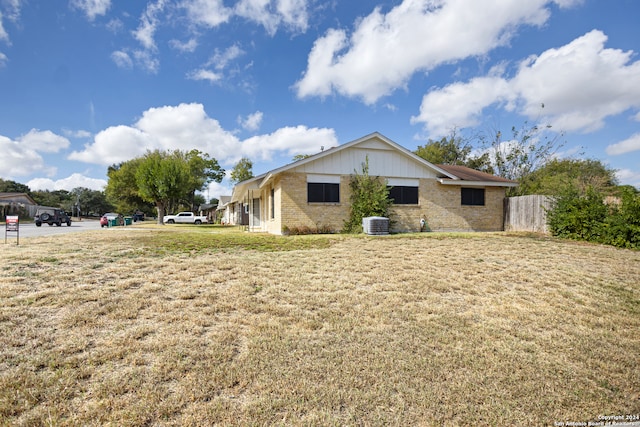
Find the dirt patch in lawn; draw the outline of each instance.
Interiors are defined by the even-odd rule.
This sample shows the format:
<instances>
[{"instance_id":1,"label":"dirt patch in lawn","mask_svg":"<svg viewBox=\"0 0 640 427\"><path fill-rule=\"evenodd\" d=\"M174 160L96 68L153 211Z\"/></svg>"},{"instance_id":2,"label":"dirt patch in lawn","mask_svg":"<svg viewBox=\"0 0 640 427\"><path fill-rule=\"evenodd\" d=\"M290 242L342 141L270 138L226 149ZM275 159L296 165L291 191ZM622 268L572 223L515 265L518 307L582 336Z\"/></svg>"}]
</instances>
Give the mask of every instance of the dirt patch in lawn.
<instances>
[{"instance_id":1,"label":"dirt patch in lawn","mask_svg":"<svg viewBox=\"0 0 640 427\"><path fill-rule=\"evenodd\" d=\"M281 237L220 232L204 228L200 230L104 230L65 237L24 239L19 246L4 245L0 273L0 424L33 425L231 425L551 425L555 422L588 422L604 415L640 414L640 252L525 235L491 234L439 234L375 237L313 236Z\"/></svg>"}]
</instances>

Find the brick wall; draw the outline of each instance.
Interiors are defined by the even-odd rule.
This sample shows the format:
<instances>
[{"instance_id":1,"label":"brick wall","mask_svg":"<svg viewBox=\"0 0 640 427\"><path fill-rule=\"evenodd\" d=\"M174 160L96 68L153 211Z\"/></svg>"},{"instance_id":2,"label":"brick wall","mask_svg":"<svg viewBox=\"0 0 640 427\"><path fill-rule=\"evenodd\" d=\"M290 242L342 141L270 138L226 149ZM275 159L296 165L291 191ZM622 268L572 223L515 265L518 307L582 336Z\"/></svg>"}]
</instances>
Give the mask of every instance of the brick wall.
<instances>
[{"instance_id":1,"label":"brick wall","mask_svg":"<svg viewBox=\"0 0 640 427\"><path fill-rule=\"evenodd\" d=\"M425 218L431 231L499 231L503 229L503 201L505 197L505 189L498 187L485 187L485 206L461 206L461 187L439 184L435 179L420 179L419 198L419 205L397 205L393 206L392 226L391 230L395 232L420 232L420 219ZM276 221L271 221L268 232L281 233L282 226L314 228L328 226L337 231L341 229L349 214L349 175L342 176L340 184L340 203L307 203L307 182L305 173L284 172L280 175L275 184L276 202Z\"/></svg>"}]
</instances>

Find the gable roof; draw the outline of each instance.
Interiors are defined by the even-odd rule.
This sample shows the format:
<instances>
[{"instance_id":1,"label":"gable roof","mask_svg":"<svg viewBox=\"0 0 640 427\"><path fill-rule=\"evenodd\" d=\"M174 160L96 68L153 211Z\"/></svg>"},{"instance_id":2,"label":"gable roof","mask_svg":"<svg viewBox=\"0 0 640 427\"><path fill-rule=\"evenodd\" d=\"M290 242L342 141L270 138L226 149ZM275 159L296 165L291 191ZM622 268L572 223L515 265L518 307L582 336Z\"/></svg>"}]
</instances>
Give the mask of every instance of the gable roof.
<instances>
[{"instance_id":1,"label":"gable roof","mask_svg":"<svg viewBox=\"0 0 640 427\"><path fill-rule=\"evenodd\" d=\"M32 205L38 205L27 193L9 192L0 192L0 201L11 202L31 204Z\"/></svg>"},{"instance_id":2,"label":"gable roof","mask_svg":"<svg viewBox=\"0 0 640 427\"><path fill-rule=\"evenodd\" d=\"M506 186L514 186L518 184L505 179L464 167L455 167L447 165L436 165L431 163L388 138L378 132L374 132L339 146L333 147L292 163L288 164L234 185L231 201L235 202L241 199L247 190L259 189L268 183L272 177L278 174L318 160L344 150L374 139L390 146L399 153L436 172L441 177L437 180L443 184L451 184L460 185L461 180L470 180L469 185Z\"/></svg>"}]
</instances>

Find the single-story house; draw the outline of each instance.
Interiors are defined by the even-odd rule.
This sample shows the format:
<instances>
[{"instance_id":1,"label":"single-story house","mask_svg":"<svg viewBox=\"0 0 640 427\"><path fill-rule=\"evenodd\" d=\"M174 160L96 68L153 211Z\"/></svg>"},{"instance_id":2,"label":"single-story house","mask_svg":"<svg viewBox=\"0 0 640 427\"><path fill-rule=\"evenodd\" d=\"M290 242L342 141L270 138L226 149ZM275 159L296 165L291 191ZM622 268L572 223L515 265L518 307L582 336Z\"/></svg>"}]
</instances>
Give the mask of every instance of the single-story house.
<instances>
[{"instance_id":1,"label":"single-story house","mask_svg":"<svg viewBox=\"0 0 640 427\"><path fill-rule=\"evenodd\" d=\"M517 186L516 182L461 166L435 165L430 163L381 134L376 132L345 144L329 149L237 184L233 189L231 199L225 205L225 218L232 224L245 225L248 230L278 234L294 227L325 228L340 231L350 214L350 179L353 174L361 173L363 164L368 161L370 175L385 179L394 200L391 232L416 232L421 230L422 219L431 231L503 231L503 210L506 188Z\"/></svg>"},{"instance_id":2,"label":"single-story house","mask_svg":"<svg viewBox=\"0 0 640 427\"><path fill-rule=\"evenodd\" d=\"M5 192L0 192L0 218L4 219L6 215L20 214L21 213L33 217L35 214L37 208L37 204L27 193Z\"/></svg>"}]
</instances>

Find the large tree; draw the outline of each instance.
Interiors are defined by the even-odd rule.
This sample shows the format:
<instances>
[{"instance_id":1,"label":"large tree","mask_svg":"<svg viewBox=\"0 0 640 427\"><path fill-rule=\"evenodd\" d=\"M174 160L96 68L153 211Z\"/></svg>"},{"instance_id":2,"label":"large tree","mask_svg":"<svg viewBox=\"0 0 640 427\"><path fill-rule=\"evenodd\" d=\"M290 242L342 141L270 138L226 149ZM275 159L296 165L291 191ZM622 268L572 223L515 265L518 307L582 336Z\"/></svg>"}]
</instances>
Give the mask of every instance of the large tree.
<instances>
[{"instance_id":1,"label":"large tree","mask_svg":"<svg viewBox=\"0 0 640 427\"><path fill-rule=\"evenodd\" d=\"M154 203L158 211L158 223L162 225L162 218L168 208L176 208L181 205L187 205L190 209L194 209L195 193L204 189L212 181L220 182L224 176L224 171L218 164L216 160L197 150L192 150L188 152L177 150L170 152L156 150L148 153L141 158L135 173L135 181L139 195L145 200Z\"/></svg>"},{"instance_id":2,"label":"large tree","mask_svg":"<svg viewBox=\"0 0 640 427\"><path fill-rule=\"evenodd\" d=\"M135 174L138 191L141 197L145 200L155 203L158 214L158 224L163 224L163 220L167 207L177 200L185 197L189 192L191 182L190 171L188 165L185 161L183 156L157 150L149 152L143 156Z\"/></svg>"},{"instance_id":3,"label":"large tree","mask_svg":"<svg viewBox=\"0 0 640 427\"><path fill-rule=\"evenodd\" d=\"M614 170L609 168L599 160L587 159L552 159L542 166L533 171L520 182L520 191L521 195L530 194L542 194L556 196L564 193L573 188L579 196L584 196L589 188L609 195L614 191L617 181Z\"/></svg>"},{"instance_id":4,"label":"large tree","mask_svg":"<svg viewBox=\"0 0 640 427\"><path fill-rule=\"evenodd\" d=\"M219 165L215 158L210 158L208 154L195 149L185 153L178 151L174 153L177 156L182 156L188 167L189 171L189 181L187 185L187 190L185 204L189 206L192 211L196 210L196 205L201 203L200 199L196 200L196 192L205 190L209 183L213 181L220 183L224 177L225 171Z\"/></svg>"},{"instance_id":5,"label":"large tree","mask_svg":"<svg viewBox=\"0 0 640 427\"><path fill-rule=\"evenodd\" d=\"M25 193L31 196L31 190L27 185L23 184L10 180L5 180L0 177L0 192L17 193Z\"/></svg>"},{"instance_id":6,"label":"large tree","mask_svg":"<svg viewBox=\"0 0 640 427\"><path fill-rule=\"evenodd\" d=\"M483 146L489 153L495 174L504 178L516 181L521 183L528 179L529 175L555 158L559 149L565 145L564 133L554 131L551 125L530 124L526 122L519 128L512 126L511 131L511 136L506 140L500 130L493 131L493 135L488 138L482 138ZM507 195L514 196L526 194L526 188L521 186L507 189Z\"/></svg>"},{"instance_id":7,"label":"large tree","mask_svg":"<svg viewBox=\"0 0 640 427\"><path fill-rule=\"evenodd\" d=\"M74 209L71 211L77 214L83 213L86 215L90 213L101 214L111 211L114 207L107 200L104 192L81 187L76 187L71 192Z\"/></svg>"},{"instance_id":8,"label":"large tree","mask_svg":"<svg viewBox=\"0 0 640 427\"><path fill-rule=\"evenodd\" d=\"M252 169L253 165L252 161L245 157L242 157L238 162L232 169L230 178L232 183L236 184L243 181L253 178L253 174Z\"/></svg>"},{"instance_id":9,"label":"large tree","mask_svg":"<svg viewBox=\"0 0 640 427\"><path fill-rule=\"evenodd\" d=\"M114 206L116 211L124 213L129 212L134 212L140 210L144 212L148 215L153 213L154 204L147 201L140 195L136 179L136 173L139 166L142 161L142 157L140 157L109 167L108 172L108 181L105 192L108 201Z\"/></svg>"},{"instance_id":10,"label":"large tree","mask_svg":"<svg viewBox=\"0 0 640 427\"><path fill-rule=\"evenodd\" d=\"M424 145L417 148L414 153L433 164L461 165L489 173L493 173L493 169L490 162L490 158L487 152L477 155L473 155L473 146L468 140L464 139L454 130L450 135L439 140L430 140Z\"/></svg>"}]
</instances>

